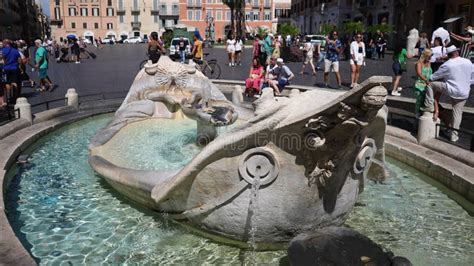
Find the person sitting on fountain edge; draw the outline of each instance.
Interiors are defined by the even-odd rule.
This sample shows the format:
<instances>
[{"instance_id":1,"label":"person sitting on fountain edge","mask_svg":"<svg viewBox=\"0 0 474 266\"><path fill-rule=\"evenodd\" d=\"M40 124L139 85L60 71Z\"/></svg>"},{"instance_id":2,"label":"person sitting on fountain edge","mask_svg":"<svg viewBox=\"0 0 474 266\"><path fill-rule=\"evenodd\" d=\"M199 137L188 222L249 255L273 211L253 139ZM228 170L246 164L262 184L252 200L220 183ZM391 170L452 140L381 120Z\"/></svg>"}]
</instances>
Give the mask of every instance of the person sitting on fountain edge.
<instances>
[{"instance_id":1,"label":"person sitting on fountain edge","mask_svg":"<svg viewBox=\"0 0 474 266\"><path fill-rule=\"evenodd\" d=\"M271 86L274 90L276 95L280 95L281 91L285 88L286 85L288 85L290 80L294 78L294 75L287 65L284 64L282 58L277 58L276 61L276 66L271 69L270 68L270 73L276 77L275 79L271 80L268 81L270 88Z\"/></svg>"}]
</instances>

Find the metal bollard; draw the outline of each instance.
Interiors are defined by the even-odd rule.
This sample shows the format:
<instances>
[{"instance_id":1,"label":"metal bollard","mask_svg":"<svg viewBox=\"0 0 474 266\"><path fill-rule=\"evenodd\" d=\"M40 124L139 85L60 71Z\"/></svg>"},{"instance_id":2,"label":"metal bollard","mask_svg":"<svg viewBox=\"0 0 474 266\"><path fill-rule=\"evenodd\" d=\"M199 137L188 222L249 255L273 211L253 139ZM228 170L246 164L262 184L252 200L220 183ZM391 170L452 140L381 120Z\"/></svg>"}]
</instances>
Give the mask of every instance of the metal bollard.
<instances>
[{"instance_id":1,"label":"metal bollard","mask_svg":"<svg viewBox=\"0 0 474 266\"><path fill-rule=\"evenodd\" d=\"M29 104L27 99L24 97L18 97L16 103L14 107L14 111L19 110L19 113L15 112L15 117L18 118L22 118L28 120L30 124L33 124L33 118L31 109L31 105Z\"/></svg>"},{"instance_id":2,"label":"metal bollard","mask_svg":"<svg viewBox=\"0 0 474 266\"><path fill-rule=\"evenodd\" d=\"M77 112L78 110L79 112L79 102L78 95L75 89L73 88L69 88L65 96L67 99L67 106L73 106Z\"/></svg>"}]
</instances>

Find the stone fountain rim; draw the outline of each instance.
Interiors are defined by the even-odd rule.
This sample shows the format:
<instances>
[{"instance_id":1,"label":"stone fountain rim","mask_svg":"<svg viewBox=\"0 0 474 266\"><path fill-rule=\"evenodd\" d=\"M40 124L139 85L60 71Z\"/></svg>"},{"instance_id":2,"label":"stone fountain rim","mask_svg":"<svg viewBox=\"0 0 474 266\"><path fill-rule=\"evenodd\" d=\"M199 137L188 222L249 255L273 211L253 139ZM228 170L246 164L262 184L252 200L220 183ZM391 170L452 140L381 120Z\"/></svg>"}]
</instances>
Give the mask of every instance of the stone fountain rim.
<instances>
[{"instance_id":1,"label":"stone fountain rim","mask_svg":"<svg viewBox=\"0 0 474 266\"><path fill-rule=\"evenodd\" d=\"M96 106L88 106L87 111L82 111L78 113L67 113L33 125L28 127L22 126L18 128L15 132L0 139L0 147L2 150L0 157L0 188L2 192L0 196L0 230L2 237L0 240L0 261L6 264L21 265L33 265L38 263L25 248L12 230L5 213L4 194L8 182L7 171L13 167L17 156L29 148L35 141L44 136L61 127L89 117L106 113L112 113L118 108L119 104L115 99L100 101L114 104L108 108L103 108L104 104L99 104ZM410 141L404 140L406 138L399 134L389 133L396 128L387 125L386 141L386 152L392 157L425 173L433 171L432 167L436 162L448 160L452 162L453 159L427 147L423 147ZM452 173L452 175L445 178L447 188L457 193L460 189L468 193L463 195L470 204L474 204L474 180L468 176L463 176L455 173L472 173L473 168L465 164L458 162L455 169L446 169L447 165L437 163L437 167L445 172ZM431 165L427 165L421 163L417 166L413 165L415 161L409 157L419 158L421 152L425 154L424 160ZM407 159L398 159L403 157L394 156L395 152L400 152L400 149ZM12 127L12 122L0 127L0 130L5 127ZM25 124L24 118L17 120L19 124ZM228 81L227 85L238 85L241 83L235 83ZM292 88L299 88L306 90L303 86L293 86ZM454 181L448 179L453 177ZM430 151L428 155L425 151ZM443 179L438 181L443 183ZM428 174L431 178L435 178Z\"/></svg>"}]
</instances>

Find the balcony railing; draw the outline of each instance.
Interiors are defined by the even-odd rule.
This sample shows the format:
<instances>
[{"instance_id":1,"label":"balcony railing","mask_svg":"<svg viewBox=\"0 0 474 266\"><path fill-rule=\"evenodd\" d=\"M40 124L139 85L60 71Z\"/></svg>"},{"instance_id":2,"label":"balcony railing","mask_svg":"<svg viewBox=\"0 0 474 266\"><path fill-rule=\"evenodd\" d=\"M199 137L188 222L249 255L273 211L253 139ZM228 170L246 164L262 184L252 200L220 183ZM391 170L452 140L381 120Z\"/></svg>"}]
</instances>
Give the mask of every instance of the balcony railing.
<instances>
[{"instance_id":1,"label":"balcony railing","mask_svg":"<svg viewBox=\"0 0 474 266\"><path fill-rule=\"evenodd\" d=\"M133 30L140 30L141 26L141 22L131 22L132 31Z\"/></svg>"},{"instance_id":2,"label":"balcony railing","mask_svg":"<svg viewBox=\"0 0 474 266\"><path fill-rule=\"evenodd\" d=\"M131 12L132 15L139 15L140 13L140 8L136 7L132 7Z\"/></svg>"},{"instance_id":3,"label":"balcony railing","mask_svg":"<svg viewBox=\"0 0 474 266\"><path fill-rule=\"evenodd\" d=\"M61 18L55 19L57 18L51 18L50 23L52 25L62 25L63 23L63 19Z\"/></svg>"},{"instance_id":4,"label":"balcony railing","mask_svg":"<svg viewBox=\"0 0 474 266\"><path fill-rule=\"evenodd\" d=\"M126 11L124 7L118 7L117 10L117 15L125 15Z\"/></svg>"},{"instance_id":5,"label":"balcony railing","mask_svg":"<svg viewBox=\"0 0 474 266\"><path fill-rule=\"evenodd\" d=\"M179 10L171 11L172 12L165 10L164 10L158 15L163 16L179 16Z\"/></svg>"},{"instance_id":6,"label":"balcony railing","mask_svg":"<svg viewBox=\"0 0 474 266\"><path fill-rule=\"evenodd\" d=\"M153 8L151 10L151 15L160 15L161 13L159 9Z\"/></svg>"}]
</instances>

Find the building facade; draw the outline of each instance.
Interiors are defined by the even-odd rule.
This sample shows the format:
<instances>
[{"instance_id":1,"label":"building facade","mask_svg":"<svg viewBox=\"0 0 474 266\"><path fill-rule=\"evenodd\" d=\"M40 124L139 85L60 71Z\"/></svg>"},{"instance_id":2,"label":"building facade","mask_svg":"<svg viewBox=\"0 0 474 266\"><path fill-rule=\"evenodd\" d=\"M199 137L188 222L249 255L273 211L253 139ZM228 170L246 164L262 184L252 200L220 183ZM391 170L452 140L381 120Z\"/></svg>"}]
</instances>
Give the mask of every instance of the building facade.
<instances>
[{"instance_id":1,"label":"building facade","mask_svg":"<svg viewBox=\"0 0 474 266\"><path fill-rule=\"evenodd\" d=\"M36 38L44 37L41 33L40 23L38 19L38 14L40 11L34 0L0 0L0 39L8 38L13 39L23 39L30 43Z\"/></svg>"},{"instance_id":2,"label":"building facade","mask_svg":"<svg viewBox=\"0 0 474 266\"><path fill-rule=\"evenodd\" d=\"M20 39L22 34L22 29L20 11L20 6L18 0L0 0L0 39L8 38L13 39Z\"/></svg>"},{"instance_id":3,"label":"building facade","mask_svg":"<svg viewBox=\"0 0 474 266\"><path fill-rule=\"evenodd\" d=\"M274 4L274 8L272 22L272 32L277 32L277 29L278 25L286 23L291 25L291 0L273 0Z\"/></svg>"},{"instance_id":4,"label":"building facade","mask_svg":"<svg viewBox=\"0 0 474 266\"><path fill-rule=\"evenodd\" d=\"M403 7L405 11L403 14L400 14L402 23L397 26L397 31L406 32L413 28L418 29L420 33L425 32L429 35L437 28L442 25L449 30L459 34L460 33L464 32L464 28L469 25L474 26L474 1L470 0L452 0L448 1L440 0L421 0L417 1L405 1ZM452 22L446 23L442 23L447 20L452 20Z\"/></svg>"},{"instance_id":5,"label":"building facade","mask_svg":"<svg viewBox=\"0 0 474 266\"><path fill-rule=\"evenodd\" d=\"M179 5L178 0L150 0L146 1L140 0L116 0L117 2L118 30L120 38L124 39L133 36L139 36L147 39L151 32L163 32L166 27L172 27L178 23L179 17Z\"/></svg>"},{"instance_id":6,"label":"building facade","mask_svg":"<svg viewBox=\"0 0 474 266\"><path fill-rule=\"evenodd\" d=\"M200 32L202 36L214 40L225 39L230 29L231 13L229 8L219 0L179 0L180 14L179 18L181 23L189 27L194 27ZM274 5L273 0L246 0L245 11L245 24L247 32L253 32L257 27L262 27L272 31L273 16L274 10Z\"/></svg>"},{"instance_id":7,"label":"building facade","mask_svg":"<svg viewBox=\"0 0 474 266\"><path fill-rule=\"evenodd\" d=\"M291 8L292 14L292 20L295 26L299 28L300 32L308 34L320 33L323 29L323 25L332 25L338 28L342 27L344 23L352 21L361 21L365 26L369 26L375 24L385 23L394 25L396 21L396 17L394 12L395 0L293 0Z\"/></svg>"},{"instance_id":8,"label":"building facade","mask_svg":"<svg viewBox=\"0 0 474 266\"><path fill-rule=\"evenodd\" d=\"M117 18L116 9L117 0L50 0L51 28L51 34L53 39L65 38L69 35L73 35L77 37L87 38L91 40L96 38L113 37L118 38L117 27Z\"/></svg>"}]
</instances>

